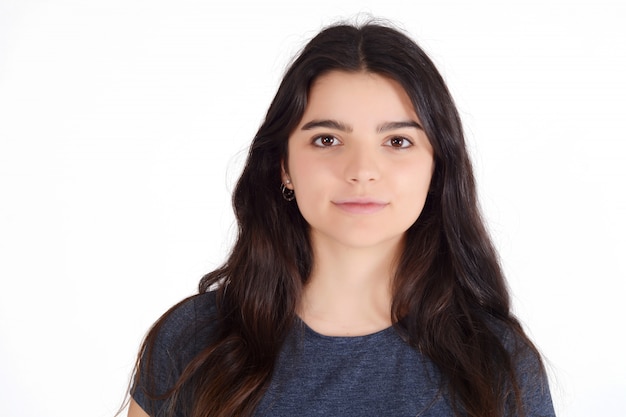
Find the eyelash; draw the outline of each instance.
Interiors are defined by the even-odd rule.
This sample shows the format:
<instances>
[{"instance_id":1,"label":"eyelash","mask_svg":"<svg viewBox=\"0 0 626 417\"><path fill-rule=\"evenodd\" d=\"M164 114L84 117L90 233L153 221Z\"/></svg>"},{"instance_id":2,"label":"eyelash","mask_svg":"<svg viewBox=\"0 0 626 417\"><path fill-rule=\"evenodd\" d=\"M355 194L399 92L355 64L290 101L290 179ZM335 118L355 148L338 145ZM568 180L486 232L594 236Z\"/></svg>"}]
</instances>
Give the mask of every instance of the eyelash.
<instances>
[{"instance_id":1,"label":"eyelash","mask_svg":"<svg viewBox=\"0 0 626 417\"><path fill-rule=\"evenodd\" d=\"M342 143L335 136L329 135L321 135L315 137L312 142L314 146L321 147L327 147L338 146L334 143L337 142ZM333 143L330 145L324 145L321 141L325 140L326 139L332 139Z\"/></svg>"},{"instance_id":2,"label":"eyelash","mask_svg":"<svg viewBox=\"0 0 626 417\"><path fill-rule=\"evenodd\" d=\"M337 146L342 143L339 139L332 135L320 135L313 138L312 143L314 146L321 147L330 147ZM396 149L405 149L413 146L413 142L406 137L398 136L394 136L384 142L386 145ZM402 141L401 146L395 146L391 143L394 141ZM327 145L323 144L323 140L332 140L332 143Z\"/></svg>"},{"instance_id":3,"label":"eyelash","mask_svg":"<svg viewBox=\"0 0 626 417\"><path fill-rule=\"evenodd\" d=\"M405 149L409 147L413 146L413 142L407 138L405 137L399 136L395 136L384 142L386 143L385 144L389 143L389 147L390 146L397 149ZM391 143L396 140L400 140L403 142L401 146L393 146Z\"/></svg>"}]
</instances>

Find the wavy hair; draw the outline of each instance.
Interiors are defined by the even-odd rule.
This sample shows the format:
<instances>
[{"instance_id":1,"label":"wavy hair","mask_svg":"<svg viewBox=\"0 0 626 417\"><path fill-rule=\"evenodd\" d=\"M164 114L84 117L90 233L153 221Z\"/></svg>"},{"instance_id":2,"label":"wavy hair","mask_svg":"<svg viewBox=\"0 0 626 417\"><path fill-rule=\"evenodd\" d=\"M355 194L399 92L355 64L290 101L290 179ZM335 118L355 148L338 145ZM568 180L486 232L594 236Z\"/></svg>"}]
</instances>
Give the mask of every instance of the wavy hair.
<instances>
[{"instance_id":1,"label":"wavy hair","mask_svg":"<svg viewBox=\"0 0 626 417\"><path fill-rule=\"evenodd\" d=\"M434 149L435 166L430 188L423 211L406 233L405 246L393 279L392 317L396 329L405 341L431 359L441 371L441 388L449 397L457 415L492 417L512 414L523 415L523 406L515 368L515 351L505 348L500 330L505 329L539 358L537 352L510 311L509 296L497 256L480 215L471 163L466 149L461 122L452 98L439 72L423 50L402 32L384 25L369 23L361 26L342 24L325 28L307 44L288 69L249 150L247 161L233 193L233 204L238 226L236 243L225 263L218 269L204 276L198 285L201 294L217 286L217 330L212 342L191 361L174 387L166 395L184 404L190 416L251 416L267 388L281 347L294 322L303 286L307 282L312 266L312 252L308 236L309 227L295 204L284 200L280 192L282 160L287 160L288 138L300 121L306 107L309 88L317 77L333 70L375 73L396 80L407 93ZM167 317L167 312L149 333L142 348L143 360L148 362L160 326Z\"/></svg>"}]
</instances>

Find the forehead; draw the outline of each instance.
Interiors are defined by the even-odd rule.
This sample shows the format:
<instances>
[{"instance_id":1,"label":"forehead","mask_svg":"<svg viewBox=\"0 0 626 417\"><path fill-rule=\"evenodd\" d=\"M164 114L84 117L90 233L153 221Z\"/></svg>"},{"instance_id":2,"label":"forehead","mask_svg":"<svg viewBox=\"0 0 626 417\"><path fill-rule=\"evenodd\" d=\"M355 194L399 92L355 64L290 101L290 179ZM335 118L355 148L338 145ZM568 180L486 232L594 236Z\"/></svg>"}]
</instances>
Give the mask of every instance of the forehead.
<instances>
[{"instance_id":1,"label":"forehead","mask_svg":"<svg viewBox=\"0 0 626 417\"><path fill-rule=\"evenodd\" d=\"M311 85L305 110L303 120L309 117L355 117L359 115L365 115L377 118L376 122L398 119L418 119L412 103L407 93L397 81L382 75L370 72L358 72L332 71L318 77Z\"/></svg>"}]
</instances>

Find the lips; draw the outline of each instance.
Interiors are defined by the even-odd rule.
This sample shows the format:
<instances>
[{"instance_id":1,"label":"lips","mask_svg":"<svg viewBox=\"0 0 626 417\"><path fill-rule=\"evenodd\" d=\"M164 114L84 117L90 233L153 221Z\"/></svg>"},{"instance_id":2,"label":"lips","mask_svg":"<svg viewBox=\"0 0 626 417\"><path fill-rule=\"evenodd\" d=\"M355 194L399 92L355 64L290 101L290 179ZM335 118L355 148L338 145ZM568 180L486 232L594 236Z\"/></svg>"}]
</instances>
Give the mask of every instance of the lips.
<instances>
[{"instance_id":1,"label":"lips","mask_svg":"<svg viewBox=\"0 0 626 417\"><path fill-rule=\"evenodd\" d=\"M379 200L366 198L356 198L354 199L348 199L344 200L334 201L333 202L337 207L343 211L353 214L370 214L375 213L384 209L388 204L387 202Z\"/></svg>"}]
</instances>

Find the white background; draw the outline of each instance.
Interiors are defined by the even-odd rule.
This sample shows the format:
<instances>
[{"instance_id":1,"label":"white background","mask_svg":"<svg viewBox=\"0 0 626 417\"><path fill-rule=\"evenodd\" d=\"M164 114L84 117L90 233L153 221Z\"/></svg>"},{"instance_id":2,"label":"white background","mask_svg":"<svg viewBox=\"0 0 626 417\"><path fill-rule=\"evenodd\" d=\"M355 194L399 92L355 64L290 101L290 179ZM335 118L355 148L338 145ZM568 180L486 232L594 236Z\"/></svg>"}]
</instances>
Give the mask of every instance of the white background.
<instances>
[{"instance_id":1,"label":"white background","mask_svg":"<svg viewBox=\"0 0 626 417\"><path fill-rule=\"evenodd\" d=\"M447 80L461 112L476 169L483 208L510 281L516 311L547 359L558 416L626 416L626 369L624 333L626 176L624 117L626 110L626 3L617 1L383 1L247 2L102 0L0 1L0 416L110 417L122 401L140 341L152 322L171 305L194 292L199 278L222 262L232 240L233 224L229 196L243 162L247 146L262 119L288 61L322 26L362 12L391 19L410 33L432 56Z\"/></svg>"}]
</instances>

